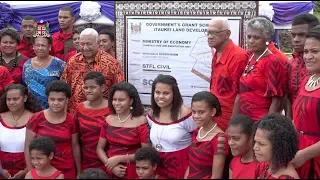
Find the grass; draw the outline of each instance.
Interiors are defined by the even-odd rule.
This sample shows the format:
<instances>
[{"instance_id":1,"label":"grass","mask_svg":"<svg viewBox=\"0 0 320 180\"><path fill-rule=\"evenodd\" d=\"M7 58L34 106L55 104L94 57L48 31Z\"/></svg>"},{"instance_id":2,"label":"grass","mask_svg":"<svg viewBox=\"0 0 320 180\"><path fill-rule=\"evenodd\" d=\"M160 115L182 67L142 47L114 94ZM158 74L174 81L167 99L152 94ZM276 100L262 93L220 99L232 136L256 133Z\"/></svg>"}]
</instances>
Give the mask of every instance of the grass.
<instances>
[{"instance_id":1,"label":"grass","mask_svg":"<svg viewBox=\"0 0 320 180\"><path fill-rule=\"evenodd\" d=\"M319 20L320 22L320 12L314 12L314 14Z\"/></svg>"}]
</instances>

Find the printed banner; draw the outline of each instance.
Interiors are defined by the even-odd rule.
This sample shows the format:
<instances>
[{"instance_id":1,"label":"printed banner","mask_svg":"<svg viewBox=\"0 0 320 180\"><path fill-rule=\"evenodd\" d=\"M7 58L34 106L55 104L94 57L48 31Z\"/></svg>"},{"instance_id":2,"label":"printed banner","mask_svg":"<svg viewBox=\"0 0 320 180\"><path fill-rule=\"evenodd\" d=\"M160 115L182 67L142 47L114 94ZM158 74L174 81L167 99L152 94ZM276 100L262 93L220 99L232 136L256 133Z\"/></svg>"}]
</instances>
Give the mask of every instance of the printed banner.
<instances>
[{"instance_id":1,"label":"printed banner","mask_svg":"<svg viewBox=\"0 0 320 180\"><path fill-rule=\"evenodd\" d=\"M208 46L206 33L208 28L208 24L213 17L197 16L188 17L184 16L126 16L126 44L127 66L127 76L128 82L133 84L137 89L140 95L143 104L148 105L151 103L150 96L152 83L158 74L167 74L171 75L177 79L178 85L181 93L185 100L184 104L190 106L191 97L196 93L200 91L209 90L212 55L214 51ZM240 37L241 17L232 17L228 16L231 32L231 38L235 44L240 45Z\"/></svg>"}]
</instances>

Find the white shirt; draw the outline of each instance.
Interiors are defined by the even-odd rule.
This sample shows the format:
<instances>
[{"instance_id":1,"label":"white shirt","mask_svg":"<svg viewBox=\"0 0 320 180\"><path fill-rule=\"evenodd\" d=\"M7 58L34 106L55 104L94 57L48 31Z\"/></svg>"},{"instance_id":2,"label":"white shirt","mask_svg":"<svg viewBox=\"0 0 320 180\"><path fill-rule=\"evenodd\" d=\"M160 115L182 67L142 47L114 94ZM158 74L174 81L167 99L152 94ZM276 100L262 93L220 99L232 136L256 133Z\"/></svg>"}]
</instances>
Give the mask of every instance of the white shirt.
<instances>
[{"instance_id":1,"label":"white shirt","mask_svg":"<svg viewBox=\"0 0 320 180\"><path fill-rule=\"evenodd\" d=\"M196 129L196 125L190 113L185 117L175 122L170 123L166 124L158 122L155 120L149 115L147 117L148 123L151 128L150 131L150 139L154 148L157 144L161 144L162 148L159 152L173 152L181 150L186 148L191 145L192 137L192 136L191 132L195 130Z\"/></svg>"},{"instance_id":2,"label":"white shirt","mask_svg":"<svg viewBox=\"0 0 320 180\"><path fill-rule=\"evenodd\" d=\"M24 147L26 132L26 127L16 128L6 126L3 121L2 119L0 122L0 149L2 152L17 153L24 152Z\"/></svg>"}]
</instances>

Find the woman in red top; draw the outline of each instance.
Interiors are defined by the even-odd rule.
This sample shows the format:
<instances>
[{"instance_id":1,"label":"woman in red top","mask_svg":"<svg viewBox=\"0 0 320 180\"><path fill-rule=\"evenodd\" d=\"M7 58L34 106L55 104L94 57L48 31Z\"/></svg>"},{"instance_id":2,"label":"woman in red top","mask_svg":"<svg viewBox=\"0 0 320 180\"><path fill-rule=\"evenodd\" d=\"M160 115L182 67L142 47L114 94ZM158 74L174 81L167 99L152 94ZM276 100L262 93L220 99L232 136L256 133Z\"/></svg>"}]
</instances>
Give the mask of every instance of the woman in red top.
<instances>
[{"instance_id":1,"label":"woman in red top","mask_svg":"<svg viewBox=\"0 0 320 180\"><path fill-rule=\"evenodd\" d=\"M26 168L24 153L24 146L26 131L26 125L30 118L32 117L33 113L39 112L41 109L40 105L28 92L27 88L20 84L12 84L7 87L5 92L0 101L0 165L2 174L1 174L4 179L10 179L8 178L19 179L24 178L25 174L27 173Z\"/></svg>"},{"instance_id":2,"label":"woman in red top","mask_svg":"<svg viewBox=\"0 0 320 180\"><path fill-rule=\"evenodd\" d=\"M254 153L256 160L260 163L257 168L256 174L256 178L261 179L299 179L299 177L291 162L295 156L298 150L298 137L294 126L290 119L278 113L274 113L269 115L262 118L258 123L257 129L254 134Z\"/></svg>"},{"instance_id":3,"label":"woman in red top","mask_svg":"<svg viewBox=\"0 0 320 180\"><path fill-rule=\"evenodd\" d=\"M307 77L302 81L297 99L294 101L293 108L293 115L294 123L296 128L299 132L299 150L293 162L295 167L299 167L298 172L301 178L312 178L310 179L317 178L316 179L320 178L320 109L320 27L317 26L309 30L305 44L304 49L304 59L307 69L312 75Z\"/></svg>"},{"instance_id":4,"label":"woman in red top","mask_svg":"<svg viewBox=\"0 0 320 180\"><path fill-rule=\"evenodd\" d=\"M258 163L254 160L252 132L253 126L254 121L249 117L245 115L239 114L232 118L229 122L228 129L227 128L228 141L229 147L230 145L231 152L234 157L231 162L229 170L229 179L255 179L255 173Z\"/></svg>"},{"instance_id":5,"label":"woman in red top","mask_svg":"<svg viewBox=\"0 0 320 180\"><path fill-rule=\"evenodd\" d=\"M32 169L26 174L25 179L64 179L64 176L62 172L58 170L53 166L51 165L51 161L53 158L55 154L56 150L56 146L55 142L51 139L47 137L39 137L32 140L29 145L29 152L31 159L32 166L36 167Z\"/></svg>"},{"instance_id":6,"label":"woman in red top","mask_svg":"<svg viewBox=\"0 0 320 180\"><path fill-rule=\"evenodd\" d=\"M223 130L218 127L216 122L212 121L213 117L221 115L221 107L219 102L216 96L207 91L203 91L195 94L192 98L192 103L191 107L192 111L192 116L198 128L193 132L192 137L192 143L189 149L189 166L186 173L185 177L189 179L221 179L223 174L224 167L229 148L227 142L227 138Z\"/></svg>"},{"instance_id":7,"label":"woman in red top","mask_svg":"<svg viewBox=\"0 0 320 180\"><path fill-rule=\"evenodd\" d=\"M257 121L267 114L280 111L281 100L284 95L283 88L285 82L286 72L284 67L268 49L268 46L270 41L270 34L274 34L274 28L271 22L264 18L252 18L247 25L247 38L249 50L253 53L248 62L243 74L240 79L239 93L235 101L233 115L240 113L248 116Z\"/></svg>"},{"instance_id":8,"label":"woman in red top","mask_svg":"<svg viewBox=\"0 0 320 180\"><path fill-rule=\"evenodd\" d=\"M106 82L105 78L102 73L98 72L89 72L84 78L84 85L83 89L86 96L87 101L82 103L78 104L75 114L75 120L79 129L80 140L81 148L81 167L82 171L86 169L91 167L98 168L105 170L105 166L100 160L96 153L96 149L98 142L101 128L104 123L106 118L110 113L108 106L108 100L103 97L103 93L106 87Z\"/></svg>"},{"instance_id":9,"label":"woman in red top","mask_svg":"<svg viewBox=\"0 0 320 180\"><path fill-rule=\"evenodd\" d=\"M14 83L14 82L11 75L8 70L8 69L3 66L0 66L0 78L1 76L0 81L0 96L1 98L2 94L7 86L13 83Z\"/></svg>"},{"instance_id":10,"label":"woman in red top","mask_svg":"<svg viewBox=\"0 0 320 180\"><path fill-rule=\"evenodd\" d=\"M111 87L108 99L108 103L111 113L106 119L106 121L102 128L97 148L97 153L100 159L106 167L106 170L109 177L114 178L121 178L130 179L137 178L134 159L134 155L137 149L141 147L150 147L149 136L149 129L139 95L136 88L132 85L126 82L123 82L116 84ZM107 150L105 151L106 146Z\"/></svg>"},{"instance_id":11,"label":"woman in red top","mask_svg":"<svg viewBox=\"0 0 320 180\"><path fill-rule=\"evenodd\" d=\"M56 152L54 157L52 160L52 165L62 172L67 179L72 179L76 178L76 175L79 175L81 171L81 167L80 148L78 140L78 134L75 122L73 116L65 111L65 107L67 103L68 99L71 95L71 90L70 86L66 83L59 80L55 80L48 84L45 90L48 100L49 108L45 110L35 113L28 123L27 127L25 145L25 154L27 166L29 170L32 169L28 147L30 143L30 141L37 137L42 136L46 136L50 138L55 141L56 145Z\"/></svg>"},{"instance_id":12,"label":"woman in red top","mask_svg":"<svg viewBox=\"0 0 320 180\"><path fill-rule=\"evenodd\" d=\"M22 71L24 63L30 58L28 57L27 57L17 51L17 47L20 43L20 37L18 33L18 32L13 29L9 28L5 28L1 30L0 35L0 50L1 48L0 57L0 65L5 66L9 71L15 83L21 83L22 81Z\"/></svg>"}]
</instances>

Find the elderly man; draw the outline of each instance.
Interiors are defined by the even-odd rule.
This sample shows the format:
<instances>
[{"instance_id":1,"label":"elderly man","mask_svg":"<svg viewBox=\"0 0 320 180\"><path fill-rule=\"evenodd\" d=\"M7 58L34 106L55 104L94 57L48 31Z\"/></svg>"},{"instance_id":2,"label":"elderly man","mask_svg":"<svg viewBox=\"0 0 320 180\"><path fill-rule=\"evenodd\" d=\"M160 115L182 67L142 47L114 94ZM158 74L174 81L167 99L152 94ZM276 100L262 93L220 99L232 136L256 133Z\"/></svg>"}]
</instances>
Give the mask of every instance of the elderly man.
<instances>
[{"instance_id":1,"label":"elderly man","mask_svg":"<svg viewBox=\"0 0 320 180\"><path fill-rule=\"evenodd\" d=\"M52 37L53 39L52 50L51 54L57 57L62 60L67 61L66 56L67 58L67 55L70 51L75 50L73 46L73 24L75 21L74 13L73 9L67 6L60 9L58 15L58 19L60 27L60 31L56 32Z\"/></svg>"},{"instance_id":2,"label":"elderly man","mask_svg":"<svg viewBox=\"0 0 320 180\"><path fill-rule=\"evenodd\" d=\"M124 75L121 69L120 63L109 54L99 49L99 45L98 42L99 36L97 31L91 28L87 28L81 32L80 37L80 53L76 54L75 56L71 57L62 75L61 80L65 81L72 86L72 96L69 102L69 112L73 114L78 103L85 101L86 98L83 89L82 90L84 84L83 79L86 74L91 71L95 71L100 72L105 76L106 82L106 90L104 93L105 98L108 96L108 92L111 86L119 82L124 81Z\"/></svg>"},{"instance_id":3,"label":"elderly man","mask_svg":"<svg viewBox=\"0 0 320 180\"><path fill-rule=\"evenodd\" d=\"M293 50L292 58L289 62L288 71L288 97L286 103L285 112L286 110L286 116L292 119L292 105L297 97L301 82L308 74L303 58L304 46L306 39L306 35L309 29L319 25L319 21L317 17L311 14L302 14L295 16L292 22L291 32L292 36L292 40Z\"/></svg>"},{"instance_id":4,"label":"elderly man","mask_svg":"<svg viewBox=\"0 0 320 180\"><path fill-rule=\"evenodd\" d=\"M214 118L215 121L221 129L225 131L228 127L228 123L231 117L233 108L239 85L239 81L240 77L244 70L248 60L247 52L243 49L235 45L230 38L231 33L229 24L227 18L223 17L217 17L212 19L209 25L207 34L208 38L208 43L211 48L215 48L216 51L213 58L212 63L212 70L211 77L210 92L217 96L221 105L222 115Z\"/></svg>"},{"instance_id":5,"label":"elderly man","mask_svg":"<svg viewBox=\"0 0 320 180\"><path fill-rule=\"evenodd\" d=\"M21 28L22 34L20 43L17 48L18 52L26 56L27 57L32 58L36 56L33 49L32 40L33 34L34 34L37 23L35 18L29 15L26 16L22 18Z\"/></svg>"}]
</instances>

